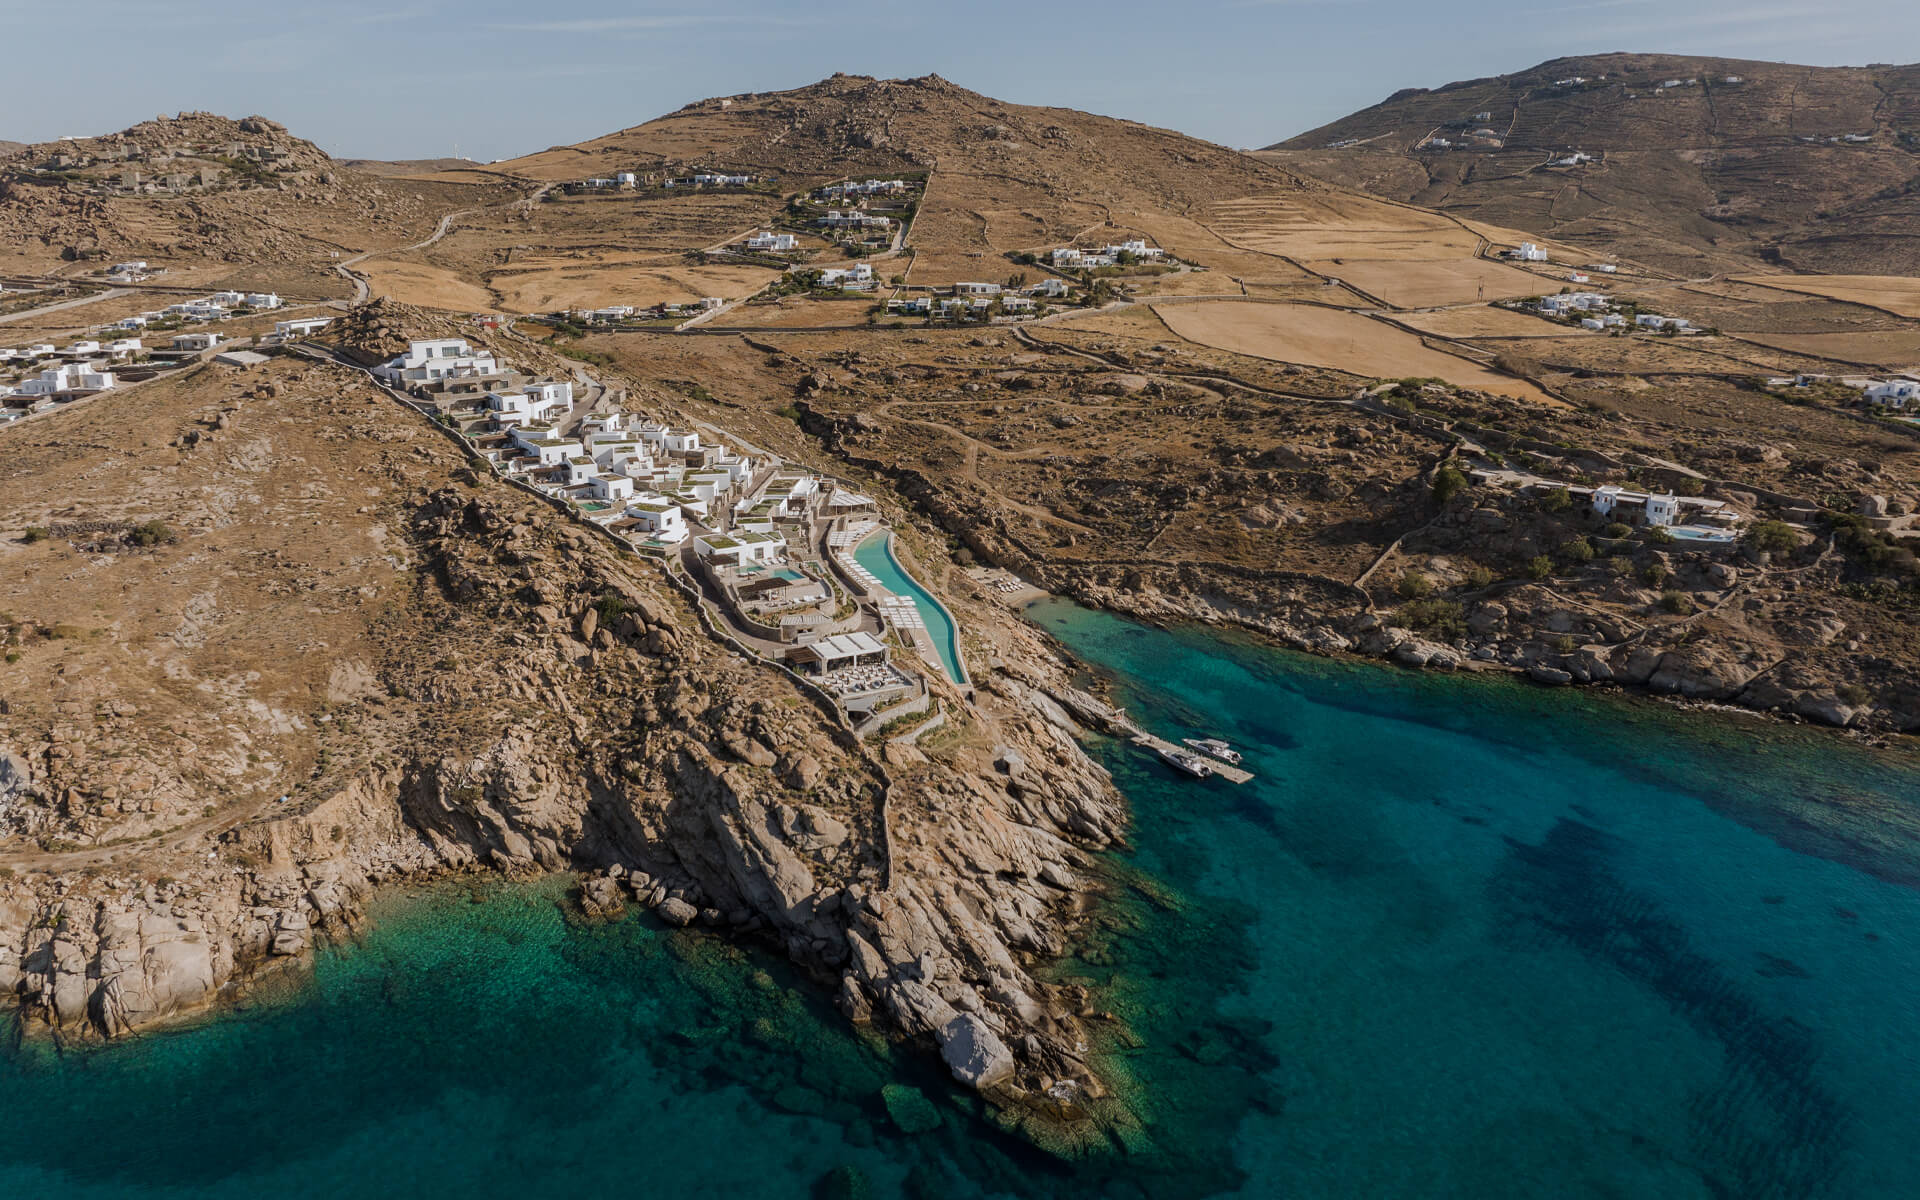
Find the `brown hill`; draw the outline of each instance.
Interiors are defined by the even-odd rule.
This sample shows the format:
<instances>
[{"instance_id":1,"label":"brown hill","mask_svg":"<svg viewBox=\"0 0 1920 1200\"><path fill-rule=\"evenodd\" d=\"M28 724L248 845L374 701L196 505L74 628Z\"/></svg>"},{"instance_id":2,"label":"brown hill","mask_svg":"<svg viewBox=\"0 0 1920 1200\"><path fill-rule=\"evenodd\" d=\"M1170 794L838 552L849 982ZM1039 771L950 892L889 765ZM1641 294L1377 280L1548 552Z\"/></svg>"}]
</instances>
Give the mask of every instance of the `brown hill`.
<instances>
[{"instance_id":1,"label":"brown hill","mask_svg":"<svg viewBox=\"0 0 1920 1200\"><path fill-rule=\"evenodd\" d=\"M133 256L162 260L175 270L197 264L242 264L272 268L285 291L340 291L347 286L331 265L352 252L385 248L424 236L453 199L471 197L474 189L378 178L338 164L316 146L263 116L236 120L205 112L182 112L101 136L25 146L0 166L0 269L24 273L58 271L63 263Z\"/></svg>"},{"instance_id":2,"label":"brown hill","mask_svg":"<svg viewBox=\"0 0 1920 1200\"><path fill-rule=\"evenodd\" d=\"M540 190L545 202L468 218L431 249L366 263L374 288L426 305L521 312L752 294L775 275L763 266L719 272L702 253L791 215L787 201L820 183L850 176L905 177L923 185L897 252L876 257L874 270L912 285L940 286L963 280L999 281L1021 271L1014 259L1078 241L1106 244L1137 236L1198 267L1144 285L1157 293L1246 295L1245 289L1326 289L1326 275L1299 264L1334 259L1386 232L1420 243L1420 257L1451 260L1486 240L1510 241L1501 231L1463 231L1459 222L1328 187L1275 164L1169 131L1070 110L1007 104L932 76L898 81L840 75L798 90L707 99L652 121L592 141L420 179L514 181ZM762 177L752 187L665 191L662 182L702 168ZM642 188L570 194L562 183L634 173ZM802 253L822 250L825 239L813 239Z\"/></svg>"},{"instance_id":3,"label":"brown hill","mask_svg":"<svg viewBox=\"0 0 1920 1200\"><path fill-rule=\"evenodd\" d=\"M1659 54L1611 54L1553 60L1520 73L1402 91L1373 107L1270 147L1262 156L1302 172L1388 197L1579 241L1681 272L1763 261L1807 271L1891 274L1920 271L1920 65L1829 68ZM1575 151L1594 156L1591 163L1551 165Z\"/></svg>"}]
</instances>

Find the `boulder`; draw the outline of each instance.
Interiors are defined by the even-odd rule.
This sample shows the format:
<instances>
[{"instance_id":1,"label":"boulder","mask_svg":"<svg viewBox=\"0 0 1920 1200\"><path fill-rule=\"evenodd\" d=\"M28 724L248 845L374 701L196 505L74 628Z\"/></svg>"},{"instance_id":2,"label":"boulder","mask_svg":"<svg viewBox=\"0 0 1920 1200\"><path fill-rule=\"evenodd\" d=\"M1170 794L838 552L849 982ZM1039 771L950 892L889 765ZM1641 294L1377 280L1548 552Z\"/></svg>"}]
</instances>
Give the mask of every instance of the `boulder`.
<instances>
[{"instance_id":1,"label":"boulder","mask_svg":"<svg viewBox=\"0 0 1920 1200\"><path fill-rule=\"evenodd\" d=\"M655 912L663 921L676 926L687 926L696 919L699 910L684 900L670 897L664 900L656 907Z\"/></svg>"},{"instance_id":2,"label":"boulder","mask_svg":"<svg viewBox=\"0 0 1920 1200\"><path fill-rule=\"evenodd\" d=\"M994 1087L1010 1078L1016 1068L1013 1056L998 1036L977 1015L964 1012L950 1020L938 1033L943 1059L959 1081L978 1090Z\"/></svg>"}]
</instances>

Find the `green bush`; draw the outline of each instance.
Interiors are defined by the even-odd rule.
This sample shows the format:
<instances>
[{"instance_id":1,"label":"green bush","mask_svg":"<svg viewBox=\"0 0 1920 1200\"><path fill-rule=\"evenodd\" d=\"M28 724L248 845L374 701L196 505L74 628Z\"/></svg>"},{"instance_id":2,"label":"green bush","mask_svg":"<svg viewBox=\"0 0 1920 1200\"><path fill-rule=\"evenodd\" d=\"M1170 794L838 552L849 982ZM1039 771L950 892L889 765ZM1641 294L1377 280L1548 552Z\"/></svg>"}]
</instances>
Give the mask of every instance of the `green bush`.
<instances>
[{"instance_id":1,"label":"green bush","mask_svg":"<svg viewBox=\"0 0 1920 1200\"><path fill-rule=\"evenodd\" d=\"M1563 487L1543 494L1538 502L1542 511L1554 514L1562 513L1568 511L1572 505L1572 498L1569 490Z\"/></svg>"},{"instance_id":2,"label":"green bush","mask_svg":"<svg viewBox=\"0 0 1920 1200\"><path fill-rule=\"evenodd\" d=\"M1649 526L1644 532L1645 540L1651 544L1660 545L1671 545L1675 539L1669 530L1663 526Z\"/></svg>"},{"instance_id":3,"label":"green bush","mask_svg":"<svg viewBox=\"0 0 1920 1200\"><path fill-rule=\"evenodd\" d=\"M1677 591L1669 590L1661 595L1659 605L1662 610L1671 614L1683 616L1692 614L1695 609L1693 601L1685 594Z\"/></svg>"},{"instance_id":4,"label":"green bush","mask_svg":"<svg viewBox=\"0 0 1920 1200\"><path fill-rule=\"evenodd\" d=\"M1659 586L1667 579L1668 572L1665 566L1657 562L1649 562L1641 568L1640 577L1648 586Z\"/></svg>"},{"instance_id":5,"label":"green bush","mask_svg":"<svg viewBox=\"0 0 1920 1200\"><path fill-rule=\"evenodd\" d=\"M127 538L134 546L149 547L177 542L179 536L163 520L154 519L132 528Z\"/></svg>"},{"instance_id":6,"label":"green bush","mask_svg":"<svg viewBox=\"0 0 1920 1200\"><path fill-rule=\"evenodd\" d=\"M1531 559L1527 565L1526 572L1529 578L1537 581L1547 579L1552 574L1552 561L1542 554Z\"/></svg>"},{"instance_id":7,"label":"green bush","mask_svg":"<svg viewBox=\"0 0 1920 1200\"><path fill-rule=\"evenodd\" d=\"M1563 544L1560 548L1561 555L1569 561L1583 563L1592 561L1596 553L1593 546L1584 538L1574 538Z\"/></svg>"},{"instance_id":8,"label":"green bush","mask_svg":"<svg viewBox=\"0 0 1920 1200\"><path fill-rule=\"evenodd\" d=\"M1841 700L1850 706L1858 708L1866 705L1873 700L1873 694L1868 688L1856 683L1850 683L1837 689L1837 694Z\"/></svg>"},{"instance_id":9,"label":"green bush","mask_svg":"<svg viewBox=\"0 0 1920 1200\"><path fill-rule=\"evenodd\" d=\"M1476 590L1490 586L1495 580L1494 572L1483 566L1478 566L1469 571L1465 581L1469 587Z\"/></svg>"},{"instance_id":10,"label":"green bush","mask_svg":"<svg viewBox=\"0 0 1920 1200\"><path fill-rule=\"evenodd\" d=\"M1632 532L1632 526L1619 522L1611 522L1603 530L1604 536L1613 539L1621 539L1630 536Z\"/></svg>"},{"instance_id":11,"label":"green bush","mask_svg":"<svg viewBox=\"0 0 1920 1200\"><path fill-rule=\"evenodd\" d=\"M1432 589L1431 580L1419 571L1408 571L1402 575L1397 584L1396 591L1403 599L1414 600L1428 595Z\"/></svg>"},{"instance_id":12,"label":"green bush","mask_svg":"<svg viewBox=\"0 0 1920 1200\"><path fill-rule=\"evenodd\" d=\"M46 540L51 537L50 530L42 526L30 526L24 532L22 540L30 545Z\"/></svg>"},{"instance_id":13,"label":"green bush","mask_svg":"<svg viewBox=\"0 0 1920 1200\"><path fill-rule=\"evenodd\" d=\"M1448 465L1440 468L1435 477L1433 484L1433 494L1436 501L1444 505L1469 486L1468 477L1456 467Z\"/></svg>"},{"instance_id":14,"label":"green bush","mask_svg":"<svg viewBox=\"0 0 1920 1200\"><path fill-rule=\"evenodd\" d=\"M1461 606L1455 602L1440 598L1416 599L1401 607L1395 614L1394 623L1403 627L1428 632L1443 638L1452 638L1465 635L1465 624Z\"/></svg>"},{"instance_id":15,"label":"green bush","mask_svg":"<svg viewBox=\"0 0 1920 1200\"><path fill-rule=\"evenodd\" d=\"M1756 523L1747 530L1743 540L1746 545L1758 551L1773 553L1788 553L1798 548L1799 542L1797 533L1792 526L1778 520L1764 520Z\"/></svg>"}]
</instances>

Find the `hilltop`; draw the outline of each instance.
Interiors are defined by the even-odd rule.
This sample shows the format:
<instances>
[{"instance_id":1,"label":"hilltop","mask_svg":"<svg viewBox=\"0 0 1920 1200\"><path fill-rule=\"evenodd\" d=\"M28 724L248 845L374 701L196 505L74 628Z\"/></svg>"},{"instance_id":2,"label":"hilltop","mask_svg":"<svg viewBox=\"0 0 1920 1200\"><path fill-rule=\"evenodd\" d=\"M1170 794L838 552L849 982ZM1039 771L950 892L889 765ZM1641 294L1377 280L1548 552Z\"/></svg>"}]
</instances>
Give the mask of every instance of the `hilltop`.
<instances>
[{"instance_id":1,"label":"hilltop","mask_svg":"<svg viewBox=\"0 0 1920 1200\"><path fill-rule=\"evenodd\" d=\"M331 267L344 251L384 248L427 232L448 198L469 189L380 178L345 166L276 121L257 115L236 119L205 112L180 112L103 135L22 146L0 165L0 268L24 274L52 274L72 263L126 257L165 259L177 269L194 263L269 267L282 290L337 291L346 286Z\"/></svg>"},{"instance_id":2,"label":"hilltop","mask_svg":"<svg viewBox=\"0 0 1920 1200\"><path fill-rule=\"evenodd\" d=\"M1920 65L1825 68L1731 59L1654 54L1612 54L1556 59L1517 73L1397 92L1378 105L1268 147L1261 157L1314 176L1391 198L1567 238L1681 273L1762 262L1798 270L1887 274L1920 268ZM1577 152L1594 161L1554 165Z\"/></svg>"}]
</instances>

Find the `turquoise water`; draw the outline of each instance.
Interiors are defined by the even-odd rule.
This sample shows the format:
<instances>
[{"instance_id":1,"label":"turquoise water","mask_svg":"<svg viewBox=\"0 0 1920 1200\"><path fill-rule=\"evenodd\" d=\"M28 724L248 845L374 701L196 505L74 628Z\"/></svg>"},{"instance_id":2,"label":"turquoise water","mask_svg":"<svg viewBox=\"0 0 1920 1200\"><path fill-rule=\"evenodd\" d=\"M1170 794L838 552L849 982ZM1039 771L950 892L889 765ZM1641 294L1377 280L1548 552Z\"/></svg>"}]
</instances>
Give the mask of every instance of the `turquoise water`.
<instances>
[{"instance_id":1,"label":"turquoise water","mask_svg":"<svg viewBox=\"0 0 1920 1200\"><path fill-rule=\"evenodd\" d=\"M891 549L892 534L888 533L867 538L855 550L855 560L875 576L888 591L912 598L934 640L945 670L954 683L965 686L967 677L960 660L957 627L945 608L901 567Z\"/></svg>"},{"instance_id":2,"label":"turquoise water","mask_svg":"<svg viewBox=\"0 0 1920 1200\"><path fill-rule=\"evenodd\" d=\"M1082 982L1133 1031L1104 1045L1104 1066L1145 1120L1123 1151L1058 1159L1007 1133L924 1058L849 1029L806 983L765 957L637 915L599 926L562 917L562 884L457 884L386 906L365 942L323 954L311 982L199 1027L64 1057L34 1042L0 1060L0 1195L151 1197L574 1196L606 1188L633 1195L960 1197L1892 1197L1920 1191L1920 1146L1908 1131L1920 1103L1920 795L1913 762L1757 720L1680 719L1653 705L1285 655L1195 631L1163 631L1049 602L1030 613L1113 681L1121 703L1161 734L1219 733L1246 750L1254 784L1194 783L1113 742L1096 747L1136 806L1135 848L1108 863L1117 888L1060 976Z\"/></svg>"}]
</instances>

